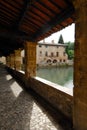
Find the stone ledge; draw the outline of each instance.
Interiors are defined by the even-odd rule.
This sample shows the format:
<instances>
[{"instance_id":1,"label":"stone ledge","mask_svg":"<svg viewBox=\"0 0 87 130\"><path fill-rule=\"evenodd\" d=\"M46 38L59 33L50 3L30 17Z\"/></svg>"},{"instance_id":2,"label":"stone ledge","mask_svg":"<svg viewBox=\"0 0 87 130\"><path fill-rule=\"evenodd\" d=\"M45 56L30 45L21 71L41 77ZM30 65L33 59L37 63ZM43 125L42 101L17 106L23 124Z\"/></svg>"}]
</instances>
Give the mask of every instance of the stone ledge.
<instances>
[{"instance_id":1,"label":"stone ledge","mask_svg":"<svg viewBox=\"0 0 87 130\"><path fill-rule=\"evenodd\" d=\"M24 74L14 70L10 69L9 70L11 71L9 71L13 76L15 78L18 80L19 80L20 83L23 84L26 89L32 88L31 89L33 90L42 97L54 107L54 108L59 110L66 116L71 120L72 120L73 114L73 101L72 90L71 90L68 88L66 88L51 82L41 78L37 77L35 77L27 79L26 78Z\"/></svg>"},{"instance_id":2,"label":"stone ledge","mask_svg":"<svg viewBox=\"0 0 87 130\"><path fill-rule=\"evenodd\" d=\"M29 82L29 86L36 92L46 100L54 107L59 110L66 116L70 119L72 120L73 112L72 113L73 105L73 101L72 90L69 89L64 87L64 90L62 86L58 85L44 79L37 77L33 77L35 78L28 79L30 80Z\"/></svg>"},{"instance_id":3,"label":"stone ledge","mask_svg":"<svg viewBox=\"0 0 87 130\"><path fill-rule=\"evenodd\" d=\"M60 85L56 84L52 82L39 77L33 77L37 80L40 81L45 84L47 84L52 87L61 91L72 96L73 96L73 88L70 88L64 87Z\"/></svg>"}]
</instances>

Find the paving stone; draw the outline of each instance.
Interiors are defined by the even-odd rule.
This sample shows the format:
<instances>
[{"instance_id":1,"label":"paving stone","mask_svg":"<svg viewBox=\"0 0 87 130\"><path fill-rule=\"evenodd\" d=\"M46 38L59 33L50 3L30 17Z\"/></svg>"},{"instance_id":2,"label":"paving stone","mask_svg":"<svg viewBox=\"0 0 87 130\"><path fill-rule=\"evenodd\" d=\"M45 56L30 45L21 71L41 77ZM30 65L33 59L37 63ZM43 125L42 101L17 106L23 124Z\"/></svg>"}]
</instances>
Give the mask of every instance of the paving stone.
<instances>
[{"instance_id":1,"label":"paving stone","mask_svg":"<svg viewBox=\"0 0 87 130\"><path fill-rule=\"evenodd\" d=\"M70 129L66 129L62 128L60 124L56 123L52 116L50 116L46 110L41 106L37 103L37 102L33 97L32 95L23 90L15 80L16 79L13 79L11 75L8 74L3 65L1 66L0 64L0 130L72 130Z\"/></svg>"}]
</instances>

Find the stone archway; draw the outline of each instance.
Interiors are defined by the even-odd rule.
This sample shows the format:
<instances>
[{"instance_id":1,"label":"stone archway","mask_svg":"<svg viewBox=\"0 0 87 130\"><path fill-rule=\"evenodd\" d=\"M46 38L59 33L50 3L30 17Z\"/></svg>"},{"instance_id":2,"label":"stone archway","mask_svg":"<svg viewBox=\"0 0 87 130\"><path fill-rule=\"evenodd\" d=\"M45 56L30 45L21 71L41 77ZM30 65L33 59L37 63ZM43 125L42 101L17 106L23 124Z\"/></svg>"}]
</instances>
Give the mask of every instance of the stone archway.
<instances>
[{"instance_id":1,"label":"stone archway","mask_svg":"<svg viewBox=\"0 0 87 130\"><path fill-rule=\"evenodd\" d=\"M57 63L57 60L55 59L54 58L53 63Z\"/></svg>"},{"instance_id":2,"label":"stone archway","mask_svg":"<svg viewBox=\"0 0 87 130\"><path fill-rule=\"evenodd\" d=\"M49 60L48 58L47 63L51 63L52 62L50 58Z\"/></svg>"}]
</instances>

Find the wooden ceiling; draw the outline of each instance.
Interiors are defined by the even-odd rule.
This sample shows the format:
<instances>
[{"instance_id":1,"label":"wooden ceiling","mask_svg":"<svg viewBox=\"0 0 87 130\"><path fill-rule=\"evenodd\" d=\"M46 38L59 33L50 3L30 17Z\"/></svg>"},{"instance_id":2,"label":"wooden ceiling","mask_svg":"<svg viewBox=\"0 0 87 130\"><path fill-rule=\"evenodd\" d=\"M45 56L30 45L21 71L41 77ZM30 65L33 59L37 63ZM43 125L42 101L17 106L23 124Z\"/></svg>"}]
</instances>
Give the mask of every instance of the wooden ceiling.
<instances>
[{"instance_id":1,"label":"wooden ceiling","mask_svg":"<svg viewBox=\"0 0 87 130\"><path fill-rule=\"evenodd\" d=\"M22 48L24 43L26 40L30 41L34 41L36 42L41 40L49 36L53 33L58 31L73 23L74 21L74 8L71 2L71 0L0 0L0 54L6 56L13 52L15 49Z\"/></svg>"}]
</instances>

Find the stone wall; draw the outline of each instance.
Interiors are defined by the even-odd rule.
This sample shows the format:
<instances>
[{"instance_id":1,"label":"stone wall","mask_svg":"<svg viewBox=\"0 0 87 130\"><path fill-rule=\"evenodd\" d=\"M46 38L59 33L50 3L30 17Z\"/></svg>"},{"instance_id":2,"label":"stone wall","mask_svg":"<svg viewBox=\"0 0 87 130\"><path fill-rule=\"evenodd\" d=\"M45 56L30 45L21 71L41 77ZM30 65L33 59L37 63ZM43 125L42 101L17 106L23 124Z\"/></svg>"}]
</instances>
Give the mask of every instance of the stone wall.
<instances>
[{"instance_id":1,"label":"stone wall","mask_svg":"<svg viewBox=\"0 0 87 130\"><path fill-rule=\"evenodd\" d=\"M73 116L74 114L73 118L73 122L74 128L76 130L87 130L87 0L73 0L74 5L75 9L75 47L74 64L74 103Z\"/></svg>"},{"instance_id":2,"label":"stone wall","mask_svg":"<svg viewBox=\"0 0 87 130\"><path fill-rule=\"evenodd\" d=\"M0 57L0 63L6 64L6 58L4 57Z\"/></svg>"},{"instance_id":3,"label":"stone wall","mask_svg":"<svg viewBox=\"0 0 87 130\"><path fill-rule=\"evenodd\" d=\"M35 78L31 78L30 81L30 87L41 96L45 99L52 105L57 109L61 111L61 112L72 120L72 116L73 116L72 112L73 106L73 99L72 92L70 91L73 91L69 89L53 83L49 81L36 77Z\"/></svg>"},{"instance_id":4,"label":"stone wall","mask_svg":"<svg viewBox=\"0 0 87 130\"><path fill-rule=\"evenodd\" d=\"M41 96L53 106L54 108L59 110L66 116L71 120L72 120L72 116L73 116L72 112L73 106L73 101L72 90L69 89L58 85L46 80L42 79L38 77L30 78L27 80L24 74L17 71L11 70L9 68L9 72L13 75L14 75L15 78L20 80L21 83L27 88L31 88L37 93Z\"/></svg>"}]
</instances>

